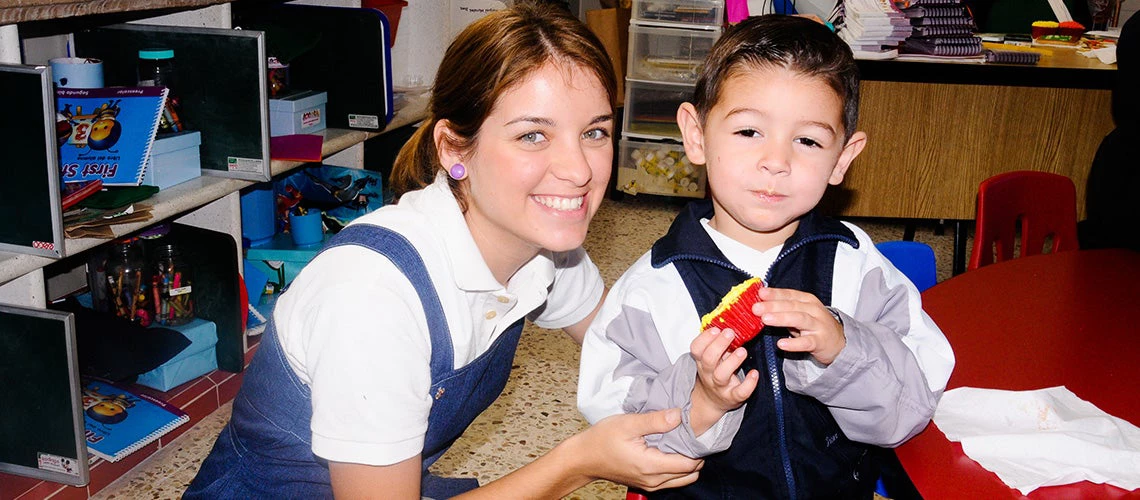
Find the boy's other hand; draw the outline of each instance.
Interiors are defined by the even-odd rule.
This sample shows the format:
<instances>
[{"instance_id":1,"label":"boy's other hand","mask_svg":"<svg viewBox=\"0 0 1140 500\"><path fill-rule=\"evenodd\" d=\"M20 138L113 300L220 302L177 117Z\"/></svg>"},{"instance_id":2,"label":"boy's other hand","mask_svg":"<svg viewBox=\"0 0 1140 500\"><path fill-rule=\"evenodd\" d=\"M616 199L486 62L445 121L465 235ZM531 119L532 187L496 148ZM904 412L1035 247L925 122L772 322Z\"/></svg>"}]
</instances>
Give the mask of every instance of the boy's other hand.
<instances>
[{"instance_id":1,"label":"boy's other hand","mask_svg":"<svg viewBox=\"0 0 1140 500\"><path fill-rule=\"evenodd\" d=\"M703 332L694 339L689 349L697 367L697 381L693 390L690 423L696 436L700 435L719 420L724 413L740 407L746 401L758 384L759 374L757 370L751 370L742 380L736 373L747 356L747 351L743 348L738 348L731 352L725 352L735 336L731 329L722 330L714 327Z\"/></svg>"},{"instance_id":2,"label":"boy's other hand","mask_svg":"<svg viewBox=\"0 0 1140 500\"><path fill-rule=\"evenodd\" d=\"M759 291L760 301L753 306L752 311L759 316L766 325L786 327L793 337L777 340L777 347L790 352L809 352L818 362L829 366L847 344L842 327L815 295L797 290L765 287Z\"/></svg>"}]
</instances>

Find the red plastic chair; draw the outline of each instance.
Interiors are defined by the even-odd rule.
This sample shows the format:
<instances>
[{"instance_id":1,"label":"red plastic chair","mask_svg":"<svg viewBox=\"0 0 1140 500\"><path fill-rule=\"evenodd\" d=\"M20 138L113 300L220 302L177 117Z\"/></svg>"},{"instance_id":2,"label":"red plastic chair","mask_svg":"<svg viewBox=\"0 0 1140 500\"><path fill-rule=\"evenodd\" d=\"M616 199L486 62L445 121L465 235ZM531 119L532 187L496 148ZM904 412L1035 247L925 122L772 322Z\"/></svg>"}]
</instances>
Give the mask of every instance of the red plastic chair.
<instances>
[{"instance_id":1,"label":"red plastic chair","mask_svg":"<svg viewBox=\"0 0 1140 500\"><path fill-rule=\"evenodd\" d=\"M980 184L977 202L976 230L973 248L967 270L972 270L993 263L1013 259L1017 229L1020 222L1020 257L1045 253L1047 241L1051 241L1050 252L1077 250L1079 246L1076 231L1077 220L1075 187L1070 178L1057 174L1035 171L1015 171L996 175L985 180Z\"/></svg>"}]
</instances>

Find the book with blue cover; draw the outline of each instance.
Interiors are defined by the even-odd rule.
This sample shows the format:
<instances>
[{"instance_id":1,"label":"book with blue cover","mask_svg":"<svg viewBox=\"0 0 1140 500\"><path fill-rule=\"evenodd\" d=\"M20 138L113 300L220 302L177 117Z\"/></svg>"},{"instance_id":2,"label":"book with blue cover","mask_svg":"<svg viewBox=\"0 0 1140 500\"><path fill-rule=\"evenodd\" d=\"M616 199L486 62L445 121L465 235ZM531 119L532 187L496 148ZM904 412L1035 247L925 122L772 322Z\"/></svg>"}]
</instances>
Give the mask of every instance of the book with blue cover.
<instances>
[{"instance_id":1,"label":"book with blue cover","mask_svg":"<svg viewBox=\"0 0 1140 500\"><path fill-rule=\"evenodd\" d=\"M82 396L85 424L85 437L89 452L97 457L114 462L147 445L190 420L186 413L170 404L144 394L133 392L100 379L84 377L83 381Z\"/></svg>"},{"instance_id":2,"label":"book with blue cover","mask_svg":"<svg viewBox=\"0 0 1140 500\"><path fill-rule=\"evenodd\" d=\"M74 89L60 88L56 90L57 138L60 148L59 157L62 182L100 179L105 186L122 185L139 185L143 179L147 160L157 131L168 90L164 87L114 87L91 89Z\"/></svg>"}]
</instances>

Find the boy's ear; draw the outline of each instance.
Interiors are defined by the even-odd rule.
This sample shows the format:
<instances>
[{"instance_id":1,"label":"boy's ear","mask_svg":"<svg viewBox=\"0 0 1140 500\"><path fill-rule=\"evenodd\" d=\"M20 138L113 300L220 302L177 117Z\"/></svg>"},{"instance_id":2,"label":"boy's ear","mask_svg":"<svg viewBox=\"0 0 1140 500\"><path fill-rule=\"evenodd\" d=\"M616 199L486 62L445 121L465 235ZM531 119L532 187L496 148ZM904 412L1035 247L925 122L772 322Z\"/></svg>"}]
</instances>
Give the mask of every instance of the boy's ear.
<instances>
[{"instance_id":1,"label":"boy's ear","mask_svg":"<svg viewBox=\"0 0 1140 500\"><path fill-rule=\"evenodd\" d=\"M682 135L684 148L689 161L694 164L703 165L706 163L703 132L697 111L693 105L688 102L684 102L679 107L677 113L677 121Z\"/></svg>"},{"instance_id":2,"label":"boy's ear","mask_svg":"<svg viewBox=\"0 0 1140 500\"><path fill-rule=\"evenodd\" d=\"M451 147L455 134L453 133L448 120L441 119L436 122L433 131L433 139L440 164L447 168L462 161L462 155Z\"/></svg>"},{"instance_id":3,"label":"boy's ear","mask_svg":"<svg viewBox=\"0 0 1140 500\"><path fill-rule=\"evenodd\" d=\"M867 139L867 135L861 131L856 131L846 143L828 181L830 185L839 185L843 180L848 169L855 158L859 155L866 145Z\"/></svg>"}]
</instances>

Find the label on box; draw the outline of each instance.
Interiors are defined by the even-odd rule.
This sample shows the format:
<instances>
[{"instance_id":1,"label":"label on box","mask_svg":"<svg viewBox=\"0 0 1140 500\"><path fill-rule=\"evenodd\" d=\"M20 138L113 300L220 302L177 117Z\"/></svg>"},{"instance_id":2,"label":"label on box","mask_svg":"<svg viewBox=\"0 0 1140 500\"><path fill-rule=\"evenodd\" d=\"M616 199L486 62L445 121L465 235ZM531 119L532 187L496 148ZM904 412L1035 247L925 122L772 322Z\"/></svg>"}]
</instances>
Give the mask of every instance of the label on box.
<instances>
[{"instance_id":1,"label":"label on box","mask_svg":"<svg viewBox=\"0 0 1140 500\"><path fill-rule=\"evenodd\" d=\"M38 469L71 475L71 476L79 477L79 469L78 465L74 459L41 452L38 452Z\"/></svg>"},{"instance_id":2,"label":"label on box","mask_svg":"<svg viewBox=\"0 0 1140 500\"><path fill-rule=\"evenodd\" d=\"M358 128L380 129L380 121L379 117L375 115L371 115L349 114L348 117L350 127Z\"/></svg>"},{"instance_id":3,"label":"label on box","mask_svg":"<svg viewBox=\"0 0 1140 500\"><path fill-rule=\"evenodd\" d=\"M263 171L263 160L250 158L227 157L228 171L252 172L259 172Z\"/></svg>"},{"instance_id":4,"label":"label on box","mask_svg":"<svg viewBox=\"0 0 1140 500\"><path fill-rule=\"evenodd\" d=\"M319 108L318 108L302 113L301 122L301 127L302 129L321 124L321 113Z\"/></svg>"}]
</instances>

